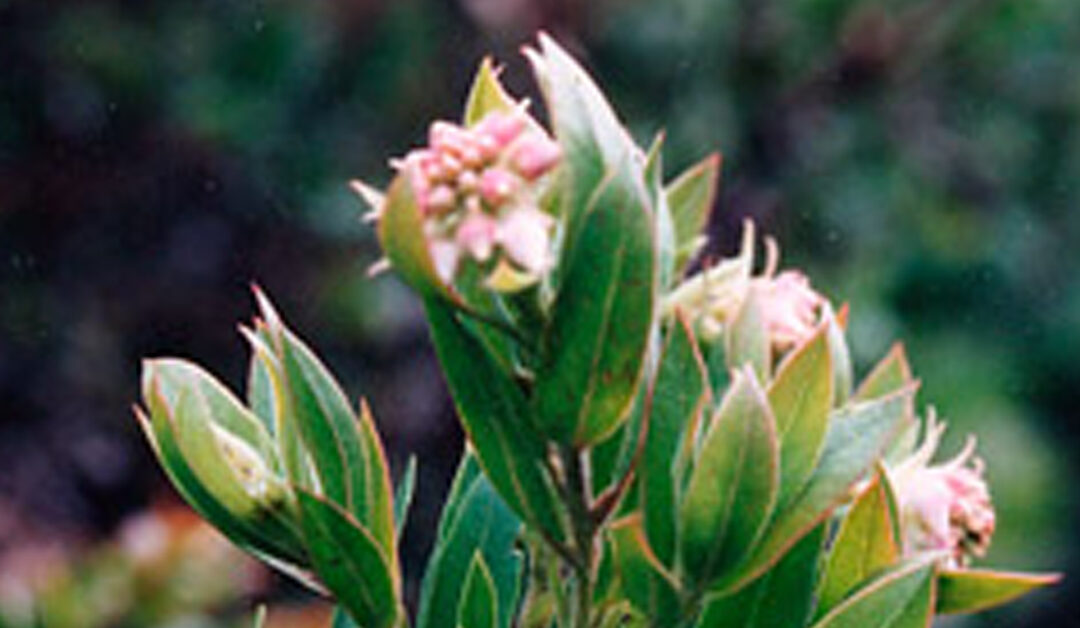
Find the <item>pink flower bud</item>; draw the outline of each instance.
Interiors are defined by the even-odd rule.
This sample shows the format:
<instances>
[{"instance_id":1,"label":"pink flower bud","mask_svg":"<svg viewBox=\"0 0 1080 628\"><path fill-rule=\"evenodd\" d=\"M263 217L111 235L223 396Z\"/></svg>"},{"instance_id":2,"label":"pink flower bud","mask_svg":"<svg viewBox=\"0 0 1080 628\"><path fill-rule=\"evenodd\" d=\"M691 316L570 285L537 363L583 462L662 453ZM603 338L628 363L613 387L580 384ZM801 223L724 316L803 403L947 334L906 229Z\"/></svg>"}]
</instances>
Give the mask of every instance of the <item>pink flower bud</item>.
<instances>
[{"instance_id":1,"label":"pink flower bud","mask_svg":"<svg viewBox=\"0 0 1080 628\"><path fill-rule=\"evenodd\" d=\"M515 148L512 158L516 171L527 180L534 180L551 170L558 162L561 157L561 150L558 144L551 140L539 135L523 139Z\"/></svg>"},{"instance_id":2,"label":"pink flower bud","mask_svg":"<svg viewBox=\"0 0 1080 628\"><path fill-rule=\"evenodd\" d=\"M754 280L753 284L761 296L762 310L769 336L774 346L782 350L798 345L813 335L818 319L818 310L826 302L824 298L812 289L806 276L796 271L785 271L774 277L762 277Z\"/></svg>"},{"instance_id":3,"label":"pink flower bud","mask_svg":"<svg viewBox=\"0 0 1080 628\"><path fill-rule=\"evenodd\" d=\"M456 203L456 196L453 189L446 185L438 185L429 191L421 205L425 211L437 214L445 213L453 209Z\"/></svg>"},{"instance_id":4,"label":"pink flower bud","mask_svg":"<svg viewBox=\"0 0 1080 628\"><path fill-rule=\"evenodd\" d=\"M483 262L490 258L495 246L496 228L496 223L493 219L482 213L477 212L468 214L458 228L455 234L455 239L458 245L466 251L476 260Z\"/></svg>"},{"instance_id":5,"label":"pink flower bud","mask_svg":"<svg viewBox=\"0 0 1080 628\"><path fill-rule=\"evenodd\" d=\"M488 204L495 207L499 206L512 197L516 190L517 180L515 176L501 168L494 167L486 169L481 176L479 188L481 195Z\"/></svg>"},{"instance_id":6,"label":"pink flower bud","mask_svg":"<svg viewBox=\"0 0 1080 628\"><path fill-rule=\"evenodd\" d=\"M516 112L511 114L494 112L489 114L476 124L474 130L480 138L486 138L493 143L496 151L505 148L519 136L525 127L525 121L522 114Z\"/></svg>"}]
</instances>

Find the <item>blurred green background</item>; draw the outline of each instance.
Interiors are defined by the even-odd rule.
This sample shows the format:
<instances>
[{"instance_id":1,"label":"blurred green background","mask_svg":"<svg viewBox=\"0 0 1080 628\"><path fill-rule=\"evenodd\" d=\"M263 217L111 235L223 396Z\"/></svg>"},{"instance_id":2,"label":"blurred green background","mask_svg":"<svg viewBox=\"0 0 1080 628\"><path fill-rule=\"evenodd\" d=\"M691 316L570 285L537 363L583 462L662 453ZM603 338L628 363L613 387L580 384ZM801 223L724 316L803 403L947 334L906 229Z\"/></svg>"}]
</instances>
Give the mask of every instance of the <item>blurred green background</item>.
<instances>
[{"instance_id":1,"label":"blurred green background","mask_svg":"<svg viewBox=\"0 0 1080 628\"><path fill-rule=\"evenodd\" d=\"M368 281L363 270L379 256L372 232L356 219L364 209L347 188L347 179L387 180L386 159L422 142L429 119L456 117L476 62L489 50L507 66L505 77L518 94L536 96L518 49L539 27L551 31L591 68L641 142L666 127L671 173L716 149L725 155L722 190L712 225L712 255L732 252L741 218L749 216L781 239L787 265L808 268L817 288L852 307L851 343L863 370L901 338L922 381L921 403L933 403L952 426L951 451L967 431L978 433L999 514L999 531L988 563L1078 572L1080 354L1080 4L1074 0L261 0L0 1L0 626L23 627L34 604L58 609L112 600L105 613L71 623L54 611L42 626L218 626L245 616L254 598L302 603L299 593L276 580L208 586L206 595L149 578L115 555L130 527L174 499L130 417L141 357L169 353L199 360L234 385L242 381L246 351L234 327L252 314L248 283L262 284L354 393L370 396L397 471L411 452L421 456L419 497L406 537L406 575L413 594L460 440L415 300L392 276ZM940 621L941 626L1066 626L1080 616L1076 577L1057 588L977 619Z\"/></svg>"}]
</instances>

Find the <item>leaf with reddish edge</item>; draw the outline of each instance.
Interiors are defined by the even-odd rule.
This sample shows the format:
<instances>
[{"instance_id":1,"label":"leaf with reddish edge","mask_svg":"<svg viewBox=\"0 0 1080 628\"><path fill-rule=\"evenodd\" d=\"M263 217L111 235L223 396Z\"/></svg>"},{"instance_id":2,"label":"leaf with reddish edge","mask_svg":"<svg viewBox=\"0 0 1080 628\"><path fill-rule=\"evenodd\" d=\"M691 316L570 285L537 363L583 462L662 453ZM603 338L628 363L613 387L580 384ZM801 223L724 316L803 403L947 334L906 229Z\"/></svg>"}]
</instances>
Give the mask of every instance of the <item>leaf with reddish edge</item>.
<instances>
[{"instance_id":1,"label":"leaf with reddish edge","mask_svg":"<svg viewBox=\"0 0 1080 628\"><path fill-rule=\"evenodd\" d=\"M847 312L848 310L846 304L841 310L839 315L834 314L830 305L825 304L823 317L828 330L828 338L830 351L832 355L832 365L836 381L834 391L834 402L837 407L843 406L851 396L854 377L852 360L845 336Z\"/></svg>"},{"instance_id":2,"label":"leaf with reddish edge","mask_svg":"<svg viewBox=\"0 0 1080 628\"><path fill-rule=\"evenodd\" d=\"M378 237L385 253L394 268L406 282L423 296L436 295L458 305L460 300L443 281L436 271L428 245L428 240L423 227L423 218L410 183L410 172L403 170L395 177L387 189L377 230Z\"/></svg>"},{"instance_id":3,"label":"leaf with reddish edge","mask_svg":"<svg viewBox=\"0 0 1080 628\"><path fill-rule=\"evenodd\" d=\"M698 628L804 628L812 607L822 554L827 534L827 524L822 524L796 544L779 563L751 585L730 596L717 596L708 600L697 624Z\"/></svg>"},{"instance_id":4,"label":"leaf with reddish edge","mask_svg":"<svg viewBox=\"0 0 1080 628\"><path fill-rule=\"evenodd\" d=\"M629 599L633 605L652 618L656 625L673 625L679 618L679 607L678 588L672 576L660 563L646 541L639 513L634 513L612 523L608 530L613 552L613 562L616 568L622 595Z\"/></svg>"},{"instance_id":5,"label":"leaf with reddish edge","mask_svg":"<svg viewBox=\"0 0 1080 628\"><path fill-rule=\"evenodd\" d=\"M682 273L699 248L699 241L705 228L716 197L719 180L719 173L722 159L718 153L713 153L681 174L665 188L665 194L674 224L676 245L675 274Z\"/></svg>"},{"instance_id":6,"label":"leaf with reddish edge","mask_svg":"<svg viewBox=\"0 0 1080 628\"><path fill-rule=\"evenodd\" d=\"M938 576L939 593L936 612L943 614L974 613L1005 604L1034 590L1058 583L1064 576L1056 573L1032 573L1012 572L982 569L965 569L961 570L940 570Z\"/></svg>"},{"instance_id":7,"label":"leaf with reddish edge","mask_svg":"<svg viewBox=\"0 0 1080 628\"><path fill-rule=\"evenodd\" d=\"M733 381L705 435L679 509L681 565L692 582L699 587L708 586L714 579L724 576L744 558L760 537L775 506L779 479L779 448L774 419L765 394L752 371L747 369L735 373Z\"/></svg>"},{"instance_id":8,"label":"leaf with reddish edge","mask_svg":"<svg viewBox=\"0 0 1080 628\"><path fill-rule=\"evenodd\" d=\"M869 470L901 423L904 408L908 398L917 388L916 382L900 391L877 400L855 404L834 412L826 438L824 450L818 464L806 485L785 510L774 515L761 540L745 560L714 586L714 591L721 593L735 591L750 583L777 562L797 541L823 521L835 507L848 497L850 488Z\"/></svg>"},{"instance_id":9,"label":"leaf with reddish edge","mask_svg":"<svg viewBox=\"0 0 1080 628\"><path fill-rule=\"evenodd\" d=\"M711 396L704 364L691 326L678 311L667 333L656 375L649 388L648 414L644 448L639 468L639 493L644 528L650 544L662 564L673 566L676 547L676 516L688 453L687 440Z\"/></svg>"},{"instance_id":10,"label":"leaf with reddish edge","mask_svg":"<svg viewBox=\"0 0 1080 628\"><path fill-rule=\"evenodd\" d=\"M396 557L387 557L371 534L346 511L339 506L301 487L293 487L297 498L306 547L316 573L339 603L347 609L354 620L362 626L373 628L394 628L403 613L400 598L400 576L397 570Z\"/></svg>"},{"instance_id":11,"label":"leaf with reddish edge","mask_svg":"<svg viewBox=\"0 0 1080 628\"><path fill-rule=\"evenodd\" d=\"M498 112L503 113L512 113L517 110L517 103L506 91L498 79L500 69L495 67L490 57L485 57L482 61L470 89L466 104L464 118L465 126L470 127L477 123L490 113Z\"/></svg>"},{"instance_id":12,"label":"leaf with reddish edge","mask_svg":"<svg viewBox=\"0 0 1080 628\"><path fill-rule=\"evenodd\" d=\"M901 552L900 540L895 535L896 528L887 487L879 470L874 479L856 499L852 507L844 518L831 548L819 597L817 616L822 616L840 603L849 593L899 560Z\"/></svg>"},{"instance_id":13,"label":"leaf with reddish edge","mask_svg":"<svg viewBox=\"0 0 1080 628\"><path fill-rule=\"evenodd\" d=\"M424 300L435 348L462 424L481 464L497 491L518 516L555 540L565 540L561 503L544 469L547 452L542 438L535 431L529 405L517 383L494 362L476 337L463 325L455 311L441 299L434 297Z\"/></svg>"},{"instance_id":14,"label":"leaf with reddish edge","mask_svg":"<svg viewBox=\"0 0 1080 628\"><path fill-rule=\"evenodd\" d=\"M538 428L553 440L581 447L596 444L612 433L627 418L642 375L647 344L655 316L656 282L656 254L653 227L646 199L638 195L629 172L615 170L594 195L581 232L588 245L566 260L565 276L552 306L551 321L541 334L541 359L536 371L534 402Z\"/></svg>"},{"instance_id":15,"label":"leaf with reddish edge","mask_svg":"<svg viewBox=\"0 0 1080 628\"><path fill-rule=\"evenodd\" d=\"M828 426L829 414L833 404L834 388L831 355L828 349L827 330L823 325L813 336L788 355L779 367L778 372L768 389L769 401L775 415L780 442L781 482L777 508L782 510L793 496L801 490L812 473L821 455Z\"/></svg>"},{"instance_id":16,"label":"leaf with reddish edge","mask_svg":"<svg viewBox=\"0 0 1080 628\"><path fill-rule=\"evenodd\" d=\"M913 560L883 575L852 594L815 624L812 628L929 628L934 615L935 593L934 562L938 556L928 556Z\"/></svg>"}]
</instances>

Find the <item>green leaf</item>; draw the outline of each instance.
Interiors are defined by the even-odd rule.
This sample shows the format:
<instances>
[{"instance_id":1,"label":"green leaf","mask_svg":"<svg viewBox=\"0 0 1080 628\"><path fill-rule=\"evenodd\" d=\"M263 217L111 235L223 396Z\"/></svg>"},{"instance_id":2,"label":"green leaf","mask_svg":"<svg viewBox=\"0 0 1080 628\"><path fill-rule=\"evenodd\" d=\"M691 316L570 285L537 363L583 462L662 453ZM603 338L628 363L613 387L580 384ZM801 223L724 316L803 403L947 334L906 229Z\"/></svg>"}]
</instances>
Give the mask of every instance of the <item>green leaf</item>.
<instances>
[{"instance_id":1,"label":"green leaf","mask_svg":"<svg viewBox=\"0 0 1080 628\"><path fill-rule=\"evenodd\" d=\"M780 447L781 475L778 508L782 510L803 487L815 468L823 449L830 411L833 406L834 383L825 327L821 327L816 334L789 355L780 366L777 376L768 389L769 401L776 418Z\"/></svg>"},{"instance_id":2,"label":"green leaf","mask_svg":"<svg viewBox=\"0 0 1080 628\"><path fill-rule=\"evenodd\" d=\"M881 397L896 391L913 381L911 369L902 344L896 342L882 360L876 364L868 375L863 379L854 395L855 400L867 400Z\"/></svg>"},{"instance_id":3,"label":"green leaf","mask_svg":"<svg viewBox=\"0 0 1080 628\"><path fill-rule=\"evenodd\" d=\"M564 535L560 502L543 466L547 454L543 440L533 431L531 413L524 395L515 382L493 362L473 334L464 327L449 306L439 299L426 299L425 304L434 344L461 421L479 460L498 492L519 516L555 539L562 540Z\"/></svg>"},{"instance_id":4,"label":"green leaf","mask_svg":"<svg viewBox=\"0 0 1080 628\"><path fill-rule=\"evenodd\" d=\"M816 623L813 628L928 628L933 617L935 593L933 565L931 560L916 560L877 579L853 594Z\"/></svg>"},{"instance_id":5,"label":"green leaf","mask_svg":"<svg viewBox=\"0 0 1080 628\"><path fill-rule=\"evenodd\" d=\"M650 545L661 563L670 567L674 564L676 545L676 516L685 468L692 444L689 440L710 396L705 367L690 325L681 315L677 315L667 334L656 375L649 388L649 412L646 439L638 472L640 501L644 529Z\"/></svg>"},{"instance_id":6,"label":"green leaf","mask_svg":"<svg viewBox=\"0 0 1080 628\"><path fill-rule=\"evenodd\" d=\"M703 233L716 197L721 159L719 154L714 153L685 171L666 187L665 194L674 222L676 245L676 274L681 274L696 254L703 243Z\"/></svg>"},{"instance_id":7,"label":"green leaf","mask_svg":"<svg viewBox=\"0 0 1080 628\"><path fill-rule=\"evenodd\" d=\"M828 525L822 524L796 544L783 558L780 562L751 585L732 595L712 598L707 604L697 624L698 628L801 628L805 626L811 610Z\"/></svg>"},{"instance_id":8,"label":"green leaf","mask_svg":"<svg viewBox=\"0 0 1080 628\"><path fill-rule=\"evenodd\" d=\"M724 328L724 346L729 368L740 369L745 365L751 365L760 382L768 382L771 377L771 345L762 310L761 294L753 288L748 291L747 295L733 319Z\"/></svg>"},{"instance_id":9,"label":"green leaf","mask_svg":"<svg viewBox=\"0 0 1080 628\"><path fill-rule=\"evenodd\" d=\"M773 509L778 492L779 470L779 453L775 422L766 397L751 370L735 372L732 384L706 434L687 487L685 498L679 510L681 529L680 541L682 563L687 573L698 583L709 582L736 566L761 535Z\"/></svg>"},{"instance_id":10,"label":"green leaf","mask_svg":"<svg viewBox=\"0 0 1080 628\"><path fill-rule=\"evenodd\" d=\"M387 190L378 222L377 234L383 250L396 272L423 297L436 296L457 303L458 299L438 276L428 248L420 209L417 205L409 179L410 173L403 171L394 178Z\"/></svg>"},{"instance_id":11,"label":"green leaf","mask_svg":"<svg viewBox=\"0 0 1080 628\"><path fill-rule=\"evenodd\" d=\"M784 510L774 516L760 542L747 559L714 587L717 592L735 591L752 581L773 565L801 538L826 518L833 508L848 496L850 488L870 469L902 422L904 409L916 388L914 384L889 396L868 402L856 403L834 413L830 423L822 456L806 485Z\"/></svg>"},{"instance_id":12,"label":"green leaf","mask_svg":"<svg viewBox=\"0 0 1080 628\"><path fill-rule=\"evenodd\" d=\"M393 492L384 451L368 406L363 402L358 416L354 411L343 391L314 353L288 329L281 328L281 361L288 401L288 416L294 423L293 427L300 436L318 479L319 492L353 514L368 530L388 555L396 555L396 535L393 511ZM294 483L306 487L311 483L307 477L290 477Z\"/></svg>"},{"instance_id":13,"label":"green leaf","mask_svg":"<svg viewBox=\"0 0 1080 628\"><path fill-rule=\"evenodd\" d=\"M717 396L727 389L730 383L730 371L728 367L728 362L725 352L724 344L720 338L715 341L702 343L702 353L704 357L710 385L713 395Z\"/></svg>"},{"instance_id":14,"label":"green leaf","mask_svg":"<svg viewBox=\"0 0 1080 628\"><path fill-rule=\"evenodd\" d=\"M1036 589L1055 584L1063 577L1059 574L1043 574L1012 572L978 569L965 569L963 570L940 570L938 577L938 589L937 612L943 614L974 613L1005 604Z\"/></svg>"},{"instance_id":15,"label":"green leaf","mask_svg":"<svg viewBox=\"0 0 1080 628\"><path fill-rule=\"evenodd\" d=\"M618 574L622 596L651 618L656 625L673 625L679 618L679 605L678 590L673 578L652 552L645 538L639 515L633 514L612 523L608 530L615 568Z\"/></svg>"},{"instance_id":16,"label":"green leaf","mask_svg":"<svg viewBox=\"0 0 1080 628\"><path fill-rule=\"evenodd\" d=\"M305 560L299 534L292 521L288 496L275 469L273 447L262 427L223 386L195 365L177 359L163 359L144 362L144 399L151 416L136 412L140 424L171 481L187 502L241 548L256 554L274 557L282 566L300 564Z\"/></svg>"},{"instance_id":17,"label":"green leaf","mask_svg":"<svg viewBox=\"0 0 1080 628\"><path fill-rule=\"evenodd\" d=\"M895 391L912 382L914 378L903 347L900 343L896 343L863 380L852 398L858 400L867 400L881 397ZM906 410L905 427L885 457L890 464L896 464L911 455L917 445L920 425L916 419L914 397Z\"/></svg>"},{"instance_id":18,"label":"green leaf","mask_svg":"<svg viewBox=\"0 0 1080 628\"><path fill-rule=\"evenodd\" d=\"M819 617L831 610L860 585L899 561L901 550L900 539L895 535L897 523L890 502L888 488L879 471L874 480L856 499L843 521L831 549L819 598L817 613Z\"/></svg>"},{"instance_id":19,"label":"green leaf","mask_svg":"<svg viewBox=\"0 0 1080 628\"><path fill-rule=\"evenodd\" d=\"M854 377L852 361L845 337L844 330L838 321L830 306L826 303L823 316L827 330L832 365L836 381L834 389L835 393L835 403L838 407L844 405L851 395Z\"/></svg>"},{"instance_id":20,"label":"green leaf","mask_svg":"<svg viewBox=\"0 0 1080 628\"><path fill-rule=\"evenodd\" d=\"M656 258L650 214L645 200L625 171L615 171L598 190L590 204L582 232L583 241L589 245L567 259L566 274L552 308L552 319L541 340L542 361L537 370L535 398L538 426L547 435L562 442L584 447L602 441L626 418L642 373L647 342L654 317L656 286Z\"/></svg>"},{"instance_id":21,"label":"green leaf","mask_svg":"<svg viewBox=\"0 0 1080 628\"><path fill-rule=\"evenodd\" d=\"M156 387L166 404L174 407L181 392L187 392L195 396L205 412L200 422L216 424L254 449L272 471L281 471L272 439L262 421L255 416L224 386L202 368L188 361L172 358L145 360L143 367L143 382L144 396L148 397L151 389Z\"/></svg>"},{"instance_id":22,"label":"green leaf","mask_svg":"<svg viewBox=\"0 0 1080 628\"><path fill-rule=\"evenodd\" d=\"M396 537L399 541L405 527L415 492L416 480L417 459L415 455L410 455L404 474L400 479L395 490L394 503L394 516Z\"/></svg>"},{"instance_id":23,"label":"green leaf","mask_svg":"<svg viewBox=\"0 0 1080 628\"><path fill-rule=\"evenodd\" d=\"M517 103L505 90L498 79L499 72L494 66L490 57L485 57L482 61L472 84L466 103L464 119L465 126L473 126L490 113L497 112L510 113L515 111Z\"/></svg>"},{"instance_id":24,"label":"green leaf","mask_svg":"<svg viewBox=\"0 0 1080 628\"><path fill-rule=\"evenodd\" d=\"M442 513L436 541L423 578L416 628L440 628L453 624L457 610L465 592L471 564L476 556L482 556L493 583L498 614L498 626L508 627L517 606L518 587L523 562L515 547L521 528L520 521L497 494L472 454L466 453L460 465Z\"/></svg>"},{"instance_id":25,"label":"green leaf","mask_svg":"<svg viewBox=\"0 0 1080 628\"><path fill-rule=\"evenodd\" d=\"M496 628L498 614L495 587L491 574L481 554L476 551L469 567L457 616L457 625L461 628Z\"/></svg>"},{"instance_id":26,"label":"green leaf","mask_svg":"<svg viewBox=\"0 0 1080 628\"><path fill-rule=\"evenodd\" d=\"M563 152L562 175L568 177L565 199L566 232L563 256L575 256L579 241L592 246L581 234L590 201L603 180L611 171L631 171L636 168L639 150L621 124L601 91L578 63L549 36L541 32L539 36L539 48L525 50L543 93L555 134ZM637 183L641 198L645 196L644 183L639 174Z\"/></svg>"},{"instance_id":27,"label":"green leaf","mask_svg":"<svg viewBox=\"0 0 1080 628\"><path fill-rule=\"evenodd\" d=\"M647 153L643 175L649 194L650 201L653 208L657 248L658 281L661 291L668 291L676 277L676 242L675 225L663 186L663 167L662 150L665 136L661 131L655 137Z\"/></svg>"},{"instance_id":28,"label":"green leaf","mask_svg":"<svg viewBox=\"0 0 1080 628\"><path fill-rule=\"evenodd\" d=\"M328 589L358 624L367 628L393 628L403 613L400 600L400 580L396 565L396 558L385 555L377 540L347 511L336 504L301 487L295 487L306 544L314 569Z\"/></svg>"}]
</instances>

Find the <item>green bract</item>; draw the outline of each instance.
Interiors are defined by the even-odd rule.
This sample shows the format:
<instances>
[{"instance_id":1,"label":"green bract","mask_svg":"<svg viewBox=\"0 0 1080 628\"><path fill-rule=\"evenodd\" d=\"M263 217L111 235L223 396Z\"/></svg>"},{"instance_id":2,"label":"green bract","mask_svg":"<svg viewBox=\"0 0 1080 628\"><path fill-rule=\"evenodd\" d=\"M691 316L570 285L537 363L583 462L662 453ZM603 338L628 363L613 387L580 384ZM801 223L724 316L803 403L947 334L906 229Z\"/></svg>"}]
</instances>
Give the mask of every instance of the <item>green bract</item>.
<instances>
[{"instance_id":1,"label":"green bract","mask_svg":"<svg viewBox=\"0 0 1080 628\"><path fill-rule=\"evenodd\" d=\"M633 626L804 628L926 626L935 613L975 612L1010 600L1056 578L968 568L986 547L995 524L989 493L970 448L950 463L931 465L944 425L916 417L916 382L899 344L857 386L845 335L847 308L838 314L799 271L779 271L778 245L767 239L765 270L755 274L755 233L748 223L740 253L687 278L716 196L719 160L715 154L665 183L661 133L646 151L636 145L588 74L551 38L541 34L537 48L526 50L552 120L550 133L504 89L490 60L481 63L461 124L433 124L430 147L408 153L384 192L359 182L355 186L374 209L387 262L421 297L435 348L468 441L423 578L415 623L422 628L569 628ZM254 349L246 403L191 363L173 359L147 361L141 422L169 477L193 507L237 544L339 602L334 627L396 628L410 624L402 600L397 544L414 486L414 464L394 492L373 417L365 404L357 410L313 352L292 333L260 292L261 316L245 334Z\"/></svg>"}]
</instances>

